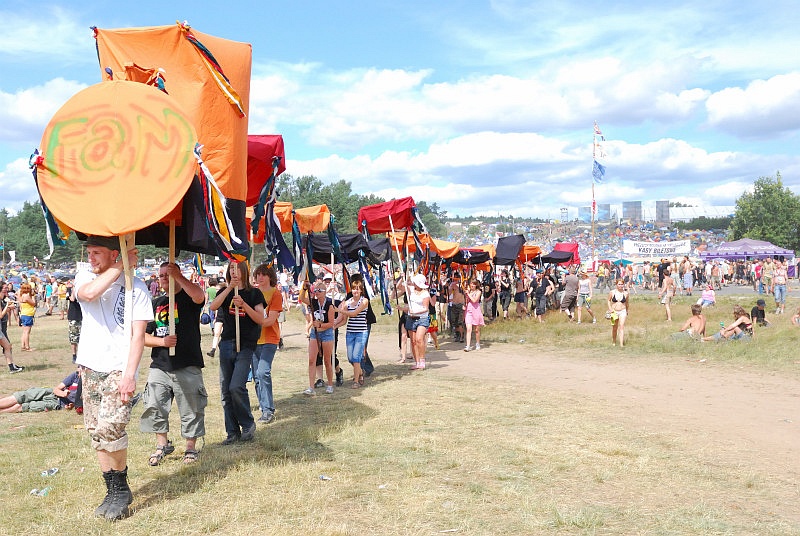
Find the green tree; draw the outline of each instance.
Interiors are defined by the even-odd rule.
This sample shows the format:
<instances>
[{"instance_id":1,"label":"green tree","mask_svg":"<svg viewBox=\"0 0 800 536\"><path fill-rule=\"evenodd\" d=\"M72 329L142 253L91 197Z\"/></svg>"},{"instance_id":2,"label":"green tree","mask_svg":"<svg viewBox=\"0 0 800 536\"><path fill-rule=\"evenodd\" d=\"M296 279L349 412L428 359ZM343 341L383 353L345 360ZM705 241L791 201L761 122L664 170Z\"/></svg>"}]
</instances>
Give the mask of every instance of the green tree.
<instances>
[{"instance_id":1,"label":"green tree","mask_svg":"<svg viewBox=\"0 0 800 536\"><path fill-rule=\"evenodd\" d=\"M760 177L754 182L753 192L745 192L736 202L736 209L730 228L734 241L745 237L760 240L765 240L779 246L795 250L800 249L800 233L797 226L800 221L800 198L782 184L780 172L774 177Z\"/></svg>"},{"instance_id":2,"label":"green tree","mask_svg":"<svg viewBox=\"0 0 800 536\"><path fill-rule=\"evenodd\" d=\"M429 204L424 201L416 202L418 213L426 228L429 234L436 238L445 238L447 235L447 229L445 225L447 218L447 211L439 208L436 202Z\"/></svg>"}]
</instances>

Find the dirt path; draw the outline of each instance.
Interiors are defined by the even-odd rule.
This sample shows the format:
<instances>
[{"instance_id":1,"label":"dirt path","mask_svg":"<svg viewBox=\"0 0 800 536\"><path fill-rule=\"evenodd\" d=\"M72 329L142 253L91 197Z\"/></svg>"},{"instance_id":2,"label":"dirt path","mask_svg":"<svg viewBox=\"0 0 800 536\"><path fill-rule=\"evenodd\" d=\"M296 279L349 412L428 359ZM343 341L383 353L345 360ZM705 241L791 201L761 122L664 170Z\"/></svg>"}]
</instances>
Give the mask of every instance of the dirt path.
<instances>
[{"instance_id":1,"label":"dirt path","mask_svg":"<svg viewBox=\"0 0 800 536\"><path fill-rule=\"evenodd\" d=\"M542 391L563 392L607 403L609 419L630 429L649 433L658 432L675 436L703 459L732 463L796 481L800 479L800 376L793 374L782 375L730 366L686 361L679 358L637 357L635 348L616 349L609 358L549 351L518 344L493 344L475 352L465 353L461 344L445 343L440 351L431 350L428 357L431 372L530 386ZM397 356L396 339L382 335L370 340L371 355Z\"/></svg>"}]
</instances>

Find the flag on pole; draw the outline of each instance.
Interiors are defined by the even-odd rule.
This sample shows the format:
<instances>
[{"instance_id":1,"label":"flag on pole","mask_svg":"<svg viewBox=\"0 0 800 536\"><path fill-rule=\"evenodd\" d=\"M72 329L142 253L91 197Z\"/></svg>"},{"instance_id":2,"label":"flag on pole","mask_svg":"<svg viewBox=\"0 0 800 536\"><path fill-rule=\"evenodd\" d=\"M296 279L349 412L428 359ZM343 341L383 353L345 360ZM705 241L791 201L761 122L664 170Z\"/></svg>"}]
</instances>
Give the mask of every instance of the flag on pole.
<instances>
[{"instance_id":1,"label":"flag on pole","mask_svg":"<svg viewBox=\"0 0 800 536\"><path fill-rule=\"evenodd\" d=\"M597 162L597 160L594 160L592 175L594 183L602 183L604 180L605 171L605 167Z\"/></svg>"},{"instance_id":2,"label":"flag on pole","mask_svg":"<svg viewBox=\"0 0 800 536\"><path fill-rule=\"evenodd\" d=\"M600 140L605 141L605 139L596 121L594 123L594 134L600 138Z\"/></svg>"}]
</instances>

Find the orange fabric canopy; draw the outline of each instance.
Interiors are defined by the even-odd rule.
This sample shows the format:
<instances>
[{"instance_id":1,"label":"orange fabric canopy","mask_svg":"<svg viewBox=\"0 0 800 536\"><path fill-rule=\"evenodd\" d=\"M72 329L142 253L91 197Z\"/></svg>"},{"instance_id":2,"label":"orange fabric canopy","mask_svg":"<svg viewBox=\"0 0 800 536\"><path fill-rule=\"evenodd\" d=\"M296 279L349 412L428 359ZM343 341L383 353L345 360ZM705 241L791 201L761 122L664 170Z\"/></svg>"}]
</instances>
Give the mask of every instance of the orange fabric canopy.
<instances>
[{"instance_id":1,"label":"orange fabric canopy","mask_svg":"<svg viewBox=\"0 0 800 536\"><path fill-rule=\"evenodd\" d=\"M202 157L226 199L245 201L247 190L248 120L252 48L250 44L237 42L212 36L176 24L168 26L114 29L96 29L97 48L101 73L105 81L109 78L106 69L111 69L114 80L127 79L142 80L162 70L166 92L179 102L197 131L197 137L203 146ZM216 76L208 60L187 38L187 30L209 50L218 63L243 106L244 117L232 102L230 92ZM151 192L150 202L161 193Z\"/></svg>"},{"instance_id":2,"label":"orange fabric canopy","mask_svg":"<svg viewBox=\"0 0 800 536\"><path fill-rule=\"evenodd\" d=\"M294 218L301 233L318 232L325 231L330 223L330 212L328 207L324 204L305 208L294 209Z\"/></svg>"},{"instance_id":3,"label":"orange fabric canopy","mask_svg":"<svg viewBox=\"0 0 800 536\"><path fill-rule=\"evenodd\" d=\"M435 252L443 258L450 258L458 252L459 244L454 242L450 242L434 238L426 233L418 233L417 235L421 243L429 246L431 250ZM400 249L403 254L403 240L406 233L400 232L390 233L386 233L390 241L391 247ZM405 243L411 253L416 251L416 244L411 233L409 233Z\"/></svg>"},{"instance_id":4,"label":"orange fabric canopy","mask_svg":"<svg viewBox=\"0 0 800 536\"><path fill-rule=\"evenodd\" d=\"M195 129L176 99L151 86L135 82L116 81L98 83L77 93L60 108L46 128L41 143L42 154L37 169L38 186L44 202L65 231L64 225L86 234L109 236L130 233L151 225L166 217L180 202L190 185L196 169L196 161L193 152L197 139Z\"/></svg>"},{"instance_id":5,"label":"orange fabric canopy","mask_svg":"<svg viewBox=\"0 0 800 536\"><path fill-rule=\"evenodd\" d=\"M542 250L539 246L531 245L523 245L517 258L517 262L524 263L530 261L540 255Z\"/></svg>"},{"instance_id":6,"label":"orange fabric canopy","mask_svg":"<svg viewBox=\"0 0 800 536\"><path fill-rule=\"evenodd\" d=\"M290 232L292 228L292 203L275 201L274 212L280 224L280 231L283 233ZM266 218L262 217L257 233L253 234L251 230L252 242L260 244L264 242L266 230ZM248 229L251 229L251 224L254 214L254 207L247 207L246 212L246 221Z\"/></svg>"}]
</instances>

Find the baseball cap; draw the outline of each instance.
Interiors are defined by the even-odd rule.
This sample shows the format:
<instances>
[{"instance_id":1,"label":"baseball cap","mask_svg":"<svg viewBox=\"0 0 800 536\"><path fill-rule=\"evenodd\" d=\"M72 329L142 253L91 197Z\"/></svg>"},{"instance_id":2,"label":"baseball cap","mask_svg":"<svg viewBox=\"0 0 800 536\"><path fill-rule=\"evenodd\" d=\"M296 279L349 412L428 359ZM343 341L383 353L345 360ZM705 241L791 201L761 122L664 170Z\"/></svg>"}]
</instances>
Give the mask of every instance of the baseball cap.
<instances>
[{"instance_id":1,"label":"baseball cap","mask_svg":"<svg viewBox=\"0 0 800 536\"><path fill-rule=\"evenodd\" d=\"M95 235L89 235L86 240L86 246L95 246L104 247L110 250L120 251L120 242L118 237L114 236L110 237Z\"/></svg>"},{"instance_id":2,"label":"baseball cap","mask_svg":"<svg viewBox=\"0 0 800 536\"><path fill-rule=\"evenodd\" d=\"M765 300L761 299L758 299L756 303L758 305L756 306L765 307L766 305L766 304Z\"/></svg>"}]
</instances>

